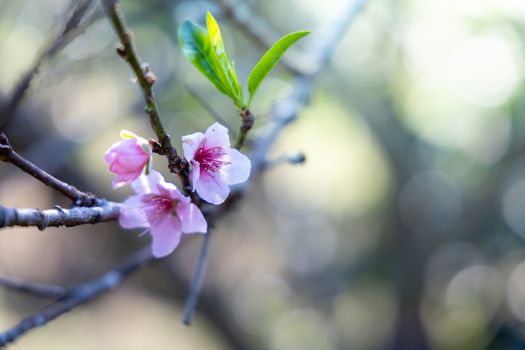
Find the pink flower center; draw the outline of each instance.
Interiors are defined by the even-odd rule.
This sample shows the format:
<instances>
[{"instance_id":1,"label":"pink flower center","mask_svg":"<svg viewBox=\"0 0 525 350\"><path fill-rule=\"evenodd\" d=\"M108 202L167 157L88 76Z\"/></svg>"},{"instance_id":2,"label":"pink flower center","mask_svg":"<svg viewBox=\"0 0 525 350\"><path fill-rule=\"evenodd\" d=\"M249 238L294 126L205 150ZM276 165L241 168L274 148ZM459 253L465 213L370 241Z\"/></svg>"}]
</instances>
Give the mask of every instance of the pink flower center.
<instances>
[{"instance_id":1,"label":"pink flower center","mask_svg":"<svg viewBox=\"0 0 525 350\"><path fill-rule=\"evenodd\" d=\"M142 200L145 205L141 208L146 216L149 223L156 223L164 216L171 214L175 208L176 204L175 201L170 198L165 197L153 194L149 194L144 196Z\"/></svg>"},{"instance_id":2,"label":"pink flower center","mask_svg":"<svg viewBox=\"0 0 525 350\"><path fill-rule=\"evenodd\" d=\"M200 170L212 174L218 172L222 166L229 164L231 163L221 159L226 155L224 148L219 146L209 148L205 149L204 147L199 148L195 154L194 159L196 161L200 164Z\"/></svg>"}]
</instances>

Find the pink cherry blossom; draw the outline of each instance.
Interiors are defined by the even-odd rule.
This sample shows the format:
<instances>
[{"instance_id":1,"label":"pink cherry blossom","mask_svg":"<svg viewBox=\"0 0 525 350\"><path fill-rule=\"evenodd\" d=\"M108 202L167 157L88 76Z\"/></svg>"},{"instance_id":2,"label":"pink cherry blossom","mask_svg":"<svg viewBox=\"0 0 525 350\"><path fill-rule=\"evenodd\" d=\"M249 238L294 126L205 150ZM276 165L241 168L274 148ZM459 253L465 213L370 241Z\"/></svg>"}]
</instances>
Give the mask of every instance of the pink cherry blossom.
<instances>
[{"instance_id":1,"label":"pink cherry blossom","mask_svg":"<svg viewBox=\"0 0 525 350\"><path fill-rule=\"evenodd\" d=\"M116 189L130 183L139 177L149 162L151 157L151 149L147 140L139 137L134 138L129 138L118 142L111 146L105 153L104 158L109 167L109 171L117 175L114 179L112 184L114 189Z\"/></svg>"},{"instance_id":2,"label":"pink cherry blossom","mask_svg":"<svg viewBox=\"0 0 525 350\"><path fill-rule=\"evenodd\" d=\"M201 211L190 199L179 192L175 185L166 182L160 173L152 170L149 175L142 175L131 184L137 195L129 197L122 205L119 217L119 223L124 228L134 228L139 227L146 228L152 237L152 252L155 257L163 257L170 254L179 244L182 234L186 234L198 232L207 233L207 223Z\"/></svg>"},{"instance_id":3,"label":"pink cherry blossom","mask_svg":"<svg viewBox=\"0 0 525 350\"><path fill-rule=\"evenodd\" d=\"M230 140L228 134L228 129L218 123L214 123L203 133L199 132L182 137L184 155L187 161L191 164L190 177L193 184L193 188L203 200L213 204L220 204L226 199L230 191L229 185L241 183L246 181L250 175L251 165L250 160L246 156L235 149L230 147Z\"/></svg>"}]
</instances>

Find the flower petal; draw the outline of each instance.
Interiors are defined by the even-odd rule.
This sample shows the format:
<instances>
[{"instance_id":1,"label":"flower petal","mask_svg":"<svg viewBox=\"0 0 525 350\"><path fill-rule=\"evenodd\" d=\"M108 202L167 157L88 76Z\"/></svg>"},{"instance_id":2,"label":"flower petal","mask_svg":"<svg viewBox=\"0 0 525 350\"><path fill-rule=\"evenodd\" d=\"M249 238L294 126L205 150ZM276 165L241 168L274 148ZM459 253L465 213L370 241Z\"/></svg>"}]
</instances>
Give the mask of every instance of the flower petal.
<instances>
[{"instance_id":1,"label":"flower petal","mask_svg":"<svg viewBox=\"0 0 525 350\"><path fill-rule=\"evenodd\" d=\"M184 233L207 233L207 223L200 209L193 203L180 203L177 207L177 215L181 223L182 231Z\"/></svg>"},{"instance_id":2,"label":"flower petal","mask_svg":"<svg viewBox=\"0 0 525 350\"><path fill-rule=\"evenodd\" d=\"M123 202L120 210L119 217L119 224L124 228L149 227L149 223L145 214L141 209L143 205L142 196L140 195L136 195L130 197Z\"/></svg>"},{"instance_id":3,"label":"flower petal","mask_svg":"<svg viewBox=\"0 0 525 350\"><path fill-rule=\"evenodd\" d=\"M140 176L149 160L147 157L140 159L136 157L125 157L125 156L114 160L109 166L109 170L113 173L119 175L129 175L132 180L137 178Z\"/></svg>"},{"instance_id":4,"label":"flower petal","mask_svg":"<svg viewBox=\"0 0 525 350\"><path fill-rule=\"evenodd\" d=\"M193 159L196 152L201 146L205 138L205 134L199 132L184 136L183 135L182 140L183 152L186 159L189 163Z\"/></svg>"},{"instance_id":5,"label":"flower petal","mask_svg":"<svg viewBox=\"0 0 525 350\"><path fill-rule=\"evenodd\" d=\"M193 189L191 190L195 191L196 187L197 182L198 183L200 176L200 163L196 161L192 161L190 164L193 166L191 170L190 171L190 176L192 183Z\"/></svg>"},{"instance_id":6,"label":"flower petal","mask_svg":"<svg viewBox=\"0 0 525 350\"><path fill-rule=\"evenodd\" d=\"M142 174L137 180L133 181L131 185L134 190L137 194L147 194L151 193L156 194L160 194L159 188L159 184L163 182L165 183L163 177L159 172L152 170L149 175Z\"/></svg>"},{"instance_id":7,"label":"flower petal","mask_svg":"<svg viewBox=\"0 0 525 350\"><path fill-rule=\"evenodd\" d=\"M249 178L251 169L251 163L248 157L237 150L232 148L229 148L224 158L225 161L229 162L229 164L224 165L221 171L227 184L232 185L242 183L246 181Z\"/></svg>"},{"instance_id":8,"label":"flower petal","mask_svg":"<svg viewBox=\"0 0 525 350\"><path fill-rule=\"evenodd\" d=\"M228 133L228 129L219 123L217 122L208 127L205 133L206 139L205 145L207 149L208 148L219 146L223 148L230 148L230 139Z\"/></svg>"},{"instance_id":9,"label":"flower petal","mask_svg":"<svg viewBox=\"0 0 525 350\"><path fill-rule=\"evenodd\" d=\"M167 215L152 227L150 232L152 236L152 251L154 256L158 258L166 256L173 252L178 245L182 234L180 222L173 215Z\"/></svg>"},{"instance_id":10,"label":"flower petal","mask_svg":"<svg viewBox=\"0 0 525 350\"><path fill-rule=\"evenodd\" d=\"M185 197L181 194L175 185L171 183L165 181L165 179L159 174L160 178L156 184L155 184L158 194L159 194L164 197L169 197L169 198L181 201L187 201ZM153 171L151 172L155 172L157 171Z\"/></svg>"},{"instance_id":11,"label":"flower petal","mask_svg":"<svg viewBox=\"0 0 525 350\"><path fill-rule=\"evenodd\" d=\"M140 154L136 155L120 155L117 160L111 164L118 163L123 170L132 171L142 170L150 158L147 154Z\"/></svg>"},{"instance_id":12,"label":"flower petal","mask_svg":"<svg viewBox=\"0 0 525 350\"><path fill-rule=\"evenodd\" d=\"M112 185L113 189L117 189L135 180L135 176L132 174L119 174L117 175L116 175L112 182Z\"/></svg>"},{"instance_id":13,"label":"flower petal","mask_svg":"<svg viewBox=\"0 0 525 350\"><path fill-rule=\"evenodd\" d=\"M215 204L221 204L226 199L229 194L230 190L228 186L222 177L218 174L213 176L205 172L201 172L199 180L196 185L196 190L199 196L204 200L210 203Z\"/></svg>"},{"instance_id":14,"label":"flower petal","mask_svg":"<svg viewBox=\"0 0 525 350\"><path fill-rule=\"evenodd\" d=\"M187 203L191 202L191 198L183 195L177 188L176 190L169 191L168 197L177 202L186 203Z\"/></svg>"},{"instance_id":15,"label":"flower petal","mask_svg":"<svg viewBox=\"0 0 525 350\"><path fill-rule=\"evenodd\" d=\"M116 153L110 148L104 154L104 160L108 165L112 163L116 157Z\"/></svg>"},{"instance_id":16,"label":"flower petal","mask_svg":"<svg viewBox=\"0 0 525 350\"><path fill-rule=\"evenodd\" d=\"M111 146L106 152L106 154L111 154L111 153L119 155L145 155L149 156L148 152L145 151L143 147L140 146L137 139L127 139L125 140L119 141Z\"/></svg>"}]
</instances>

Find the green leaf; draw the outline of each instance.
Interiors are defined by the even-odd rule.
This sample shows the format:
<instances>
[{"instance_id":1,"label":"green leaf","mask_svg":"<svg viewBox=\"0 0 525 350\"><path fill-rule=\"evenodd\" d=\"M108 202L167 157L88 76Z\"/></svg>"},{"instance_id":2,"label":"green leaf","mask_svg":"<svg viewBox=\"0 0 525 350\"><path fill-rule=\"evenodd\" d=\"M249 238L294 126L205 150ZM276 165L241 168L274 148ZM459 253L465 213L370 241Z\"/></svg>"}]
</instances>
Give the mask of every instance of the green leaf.
<instances>
[{"instance_id":1,"label":"green leaf","mask_svg":"<svg viewBox=\"0 0 525 350\"><path fill-rule=\"evenodd\" d=\"M233 64L229 59L226 53L221 33L218 25L212 15L208 11L206 20L207 24L207 29L204 28L190 21L184 21L179 30L179 43L183 53L188 60L204 75L208 78L218 90L232 99L236 106L240 108L244 107L244 103L242 93L242 89L238 80Z\"/></svg>"},{"instance_id":2,"label":"green leaf","mask_svg":"<svg viewBox=\"0 0 525 350\"><path fill-rule=\"evenodd\" d=\"M248 105L249 105L254 95L260 84L281 58L290 46L291 46L299 40L310 33L310 31L300 31L286 35L276 42L263 56L253 69L248 78L248 90L250 97Z\"/></svg>"},{"instance_id":3,"label":"green leaf","mask_svg":"<svg viewBox=\"0 0 525 350\"><path fill-rule=\"evenodd\" d=\"M212 45L207 31L202 27L189 20L185 20L182 24L179 30L179 44L184 55L202 74L206 76L219 91L229 96L228 90L223 84L217 73L213 63L210 59L210 52L213 52Z\"/></svg>"}]
</instances>

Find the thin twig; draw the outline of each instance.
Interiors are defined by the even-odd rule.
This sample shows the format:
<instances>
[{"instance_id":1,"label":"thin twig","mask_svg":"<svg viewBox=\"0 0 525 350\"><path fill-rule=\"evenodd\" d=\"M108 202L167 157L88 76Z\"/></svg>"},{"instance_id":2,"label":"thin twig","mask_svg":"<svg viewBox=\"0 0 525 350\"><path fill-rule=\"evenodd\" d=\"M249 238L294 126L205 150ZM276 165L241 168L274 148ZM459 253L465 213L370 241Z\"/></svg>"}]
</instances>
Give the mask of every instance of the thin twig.
<instances>
[{"instance_id":1,"label":"thin twig","mask_svg":"<svg viewBox=\"0 0 525 350\"><path fill-rule=\"evenodd\" d=\"M349 4L348 8L337 22L328 24L324 35L319 36L312 50L312 54L316 62L316 69L308 74L296 77L294 89L290 95L276 104L272 111L272 121L266 128L262 136L255 141L250 157L252 168L252 173L249 180L232 191L226 201L218 206L205 206L203 209L209 224L214 222L219 216L230 210L243 195L247 189L264 169L267 163L267 155L270 148L286 126L295 120L309 100L315 79L329 62L337 44L365 4L367 0L355 0ZM185 310L185 314L191 314L196 305L199 289L190 294ZM203 241L201 248L204 255L197 258L197 267L206 259L207 241ZM202 274L196 274L198 278L202 278ZM188 305L190 300L192 304Z\"/></svg>"},{"instance_id":2,"label":"thin twig","mask_svg":"<svg viewBox=\"0 0 525 350\"><path fill-rule=\"evenodd\" d=\"M251 349L253 344L251 344L249 335L239 324L229 310L229 299L224 297L219 291L213 288L207 288L205 292L200 295L199 302L199 311L202 316L211 323L216 331L220 333L222 338L227 342L227 348L233 350L240 350ZM188 294L189 287L187 279L180 266L174 264L168 260L164 260L162 266L164 271L170 279L170 283L173 287L173 292L172 294L174 298L179 298Z\"/></svg>"},{"instance_id":3,"label":"thin twig","mask_svg":"<svg viewBox=\"0 0 525 350\"><path fill-rule=\"evenodd\" d=\"M192 97L204 108L213 119L219 122L226 127L232 132L233 128L225 119L221 117L219 113L206 101L206 99L201 96L191 85L187 84L185 84L185 88Z\"/></svg>"},{"instance_id":4,"label":"thin twig","mask_svg":"<svg viewBox=\"0 0 525 350\"><path fill-rule=\"evenodd\" d=\"M66 183L58 179L41 169L15 152L11 146L5 133L0 132L0 160L2 161L11 163L49 187L69 198L73 201L75 205L84 206L89 206L95 204L95 199L94 195L80 191L73 186Z\"/></svg>"},{"instance_id":5,"label":"thin twig","mask_svg":"<svg viewBox=\"0 0 525 350\"><path fill-rule=\"evenodd\" d=\"M97 206L87 207L74 207L70 209L66 209L57 207L53 209L41 210L35 209L13 208L8 208L0 206L0 228L19 226L25 227L34 226L43 230L48 227L58 227L63 226L70 227L88 224L95 224L105 222L114 221L118 219L121 204L113 202L107 202L97 198Z\"/></svg>"},{"instance_id":6,"label":"thin twig","mask_svg":"<svg viewBox=\"0 0 525 350\"><path fill-rule=\"evenodd\" d=\"M100 17L100 12L94 11L87 15L94 0L72 0L77 2L68 9L68 13L64 24L56 36L45 45L30 67L21 77L15 85L5 103L0 108L0 130L4 130L15 114L21 102L29 89L32 81L39 71L42 65L47 61L51 59L79 35L85 31L93 22Z\"/></svg>"},{"instance_id":7,"label":"thin twig","mask_svg":"<svg viewBox=\"0 0 525 350\"><path fill-rule=\"evenodd\" d=\"M296 154L288 156L286 155L281 156L275 159L269 160L264 164L264 169L267 169L275 167L282 164L288 164L297 165L302 164L306 162L306 157L304 153L301 152Z\"/></svg>"},{"instance_id":8,"label":"thin twig","mask_svg":"<svg viewBox=\"0 0 525 350\"><path fill-rule=\"evenodd\" d=\"M192 318L198 302L198 297L200 293L205 272L207 263L208 251L209 243L211 232L208 232L203 238L199 253L197 259L195 268L188 297L187 297L182 317L182 321L184 325L190 326Z\"/></svg>"},{"instance_id":9,"label":"thin twig","mask_svg":"<svg viewBox=\"0 0 525 350\"><path fill-rule=\"evenodd\" d=\"M316 64L316 69L309 74L313 78L319 74L329 63L338 44L351 25L364 8L368 2L368 0L353 0L337 21L325 27L317 33L318 35L311 50L312 54L311 56Z\"/></svg>"},{"instance_id":10,"label":"thin twig","mask_svg":"<svg viewBox=\"0 0 525 350\"><path fill-rule=\"evenodd\" d=\"M53 299L57 299L62 297L66 295L66 288L60 286L49 284L39 283L33 282L23 281L17 278L5 276L0 276L0 286L19 292L29 294L35 297L48 298Z\"/></svg>"},{"instance_id":11,"label":"thin twig","mask_svg":"<svg viewBox=\"0 0 525 350\"><path fill-rule=\"evenodd\" d=\"M151 126L161 146L160 153L167 156L170 170L178 176L181 182L182 188L185 193L191 193L191 188L186 161L178 155L176 148L172 145L170 137L163 126L154 95L153 86L156 79L150 67L146 64L142 64L134 47L131 31L127 27L118 0L101 0L104 10L114 29L122 45L117 48L117 52L130 66L136 77L142 92L145 104L145 109L150 121Z\"/></svg>"},{"instance_id":12,"label":"thin twig","mask_svg":"<svg viewBox=\"0 0 525 350\"><path fill-rule=\"evenodd\" d=\"M252 164L252 173L258 173L263 168L267 161L266 157L269 150L272 145L288 124L294 121L298 116L301 109L308 103L315 79L328 64L337 45L357 16L367 3L367 0L353 0L343 13L338 21L328 24L324 30L317 31L319 34L311 49L311 56L315 59L316 65L316 69L310 73L296 78L295 86L290 95L275 105L272 111L272 120L265 129L263 136L256 140L250 156Z\"/></svg>"},{"instance_id":13,"label":"thin twig","mask_svg":"<svg viewBox=\"0 0 525 350\"><path fill-rule=\"evenodd\" d=\"M270 26L267 21L266 21L249 9L247 4L234 3L230 0L217 0L217 2L222 9L225 16L229 18L238 28L256 44L264 50L268 50L278 38L278 34ZM305 62L306 57L301 57L301 59L291 59L290 56L285 56L280 61L283 66L291 73L295 75L300 75L304 73L304 67L300 68L296 62L299 61Z\"/></svg>"},{"instance_id":14,"label":"thin twig","mask_svg":"<svg viewBox=\"0 0 525 350\"><path fill-rule=\"evenodd\" d=\"M5 346L34 328L42 326L53 320L63 314L70 311L76 307L83 304L116 287L129 275L140 267L154 260L150 252L150 247L146 247L132 255L118 267L106 273L102 276L96 279L69 290L65 296L43 308L39 312L24 319L18 324L12 328L4 332L0 333L0 346Z\"/></svg>"},{"instance_id":15,"label":"thin twig","mask_svg":"<svg viewBox=\"0 0 525 350\"><path fill-rule=\"evenodd\" d=\"M242 121L239 132L238 136L232 135L236 140L234 147L238 149L242 148L244 144L247 135L250 130L253 126L254 122L254 117L250 110L244 107L239 113ZM186 84L185 86L188 93L202 105L213 118L221 123L225 126L230 130L233 130L233 128L208 104L206 100L199 95L190 85Z\"/></svg>"}]
</instances>

